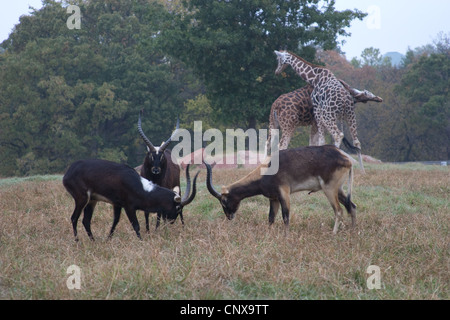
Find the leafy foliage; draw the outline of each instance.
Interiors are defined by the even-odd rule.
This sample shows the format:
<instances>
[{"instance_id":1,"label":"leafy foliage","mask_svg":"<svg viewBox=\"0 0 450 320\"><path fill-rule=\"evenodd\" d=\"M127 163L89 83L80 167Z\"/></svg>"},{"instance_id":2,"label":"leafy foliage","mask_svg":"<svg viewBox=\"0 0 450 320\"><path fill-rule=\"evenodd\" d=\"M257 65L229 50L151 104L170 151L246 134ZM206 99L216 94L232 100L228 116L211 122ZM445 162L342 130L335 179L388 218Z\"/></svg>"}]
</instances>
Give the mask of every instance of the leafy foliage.
<instances>
[{"instance_id":1,"label":"leafy foliage","mask_svg":"<svg viewBox=\"0 0 450 320\"><path fill-rule=\"evenodd\" d=\"M450 151L449 147L450 135L449 77L450 49L448 38L442 37L439 41L427 46L408 51L402 68L397 68L387 64L363 65L355 65L353 60L350 64L341 56L334 52L328 52L319 56L336 75L348 82L351 86L361 89L367 89L384 99L382 103L356 104L358 131L363 147L363 152L372 155L385 161L412 161L445 160L450 159ZM366 52L376 53L378 49L370 48Z\"/></svg>"},{"instance_id":2,"label":"leafy foliage","mask_svg":"<svg viewBox=\"0 0 450 320\"><path fill-rule=\"evenodd\" d=\"M41 10L33 12L30 16L23 16L12 34L1 46L7 50L0 57L1 78L0 85L0 110L1 132L0 145L1 163L0 174L5 175L62 171L73 160L89 157L102 157L137 165L141 160L144 150L136 133L136 124L139 110L144 109L144 125L147 135L159 143L172 131L177 116L184 107L184 99L193 97L194 93L183 94L193 81L189 75L176 64L167 63L155 44L155 36L159 32L161 20L168 19L168 12L160 5L142 0L126 1L78 1L82 15L82 29L67 29L66 22L69 16L59 2L47 0Z\"/></svg>"},{"instance_id":3,"label":"leafy foliage","mask_svg":"<svg viewBox=\"0 0 450 320\"><path fill-rule=\"evenodd\" d=\"M366 15L356 10L335 11L333 0L228 0L127 0L81 0L69 1L81 8L81 29L68 29L66 22L70 15L66 10L67 1L44 0L42 8L22 17L7 40L0 44L0 176L22 175L61 172L75 159L99 157L138 166L146 150L135 128L139 111L144 110L143 127L148 137L156 144L169 136L179 115L184 128L191 129L194 121L203 120L203 128L266 128L271 104L280 95L305 85L289 67L282 77L274 75L276 60L272 50L285 48L295 52L311 62L326 63L333 72L354 87L369 90L384 98L383 104L357 105L359 136L365 152L388 161L407 161L450 158L448 142L450 138L448 94L449 82L449 37L443 33L434 43L408 52L401 68L394 68L389 63L379 62L380 52L374 48L367 49L363 61L355 59L350 64L334 50L326 57L317 54L317 49L338 49L337 35L348 35L345 30L353 19L361 19ZM306 145L308 130L303 134L292 141Z\"/></svg>"},{"instance_id":4,"label":"leafy foliage","mask_svg":"<svg viewBox=\"0 0 450 320\"><path fill-rule=\"evenodd\" d=\"M401 156L405 159L450 159L450 107L449 96L450 80L449 76L450 70L450 54L438 54L434 53L428 56L424 55L419 58L418 62L411 66L403 78L397 88L397 92L408 100L404 107L408 116L402 119L399 125L404 126L405 150Z\"/></svg>"},{"instance_id":5,"label":"leafy foliage","mask_svg":"<svg viewBox=\"0 0 450 320\"><path fill-rule=\"evenodd\" d=\"M207 95L215 112L215 117L225 123L248 127L255 127L257 122L266 121L271 104L278 95L295 89L303 84L297 76L291 76L284 80L274 75L276 61L273 51L282 48L296 51L308 60L313 61L315 53L314 44L331 50L337 46L336 37L341 34L346 34L344 30L353 19L365 17L361 12L348 10L341 12L334 10L334 1L314 1L308 0L294 1L278 0L274 1L260 0L242 1L238 0L227 1L191 0L186 3L191 14L176 15L170 26L164 28L162 35L162 45L171 55L180 59L192 68L204 83Z\"/></svg>"}]
</instances>

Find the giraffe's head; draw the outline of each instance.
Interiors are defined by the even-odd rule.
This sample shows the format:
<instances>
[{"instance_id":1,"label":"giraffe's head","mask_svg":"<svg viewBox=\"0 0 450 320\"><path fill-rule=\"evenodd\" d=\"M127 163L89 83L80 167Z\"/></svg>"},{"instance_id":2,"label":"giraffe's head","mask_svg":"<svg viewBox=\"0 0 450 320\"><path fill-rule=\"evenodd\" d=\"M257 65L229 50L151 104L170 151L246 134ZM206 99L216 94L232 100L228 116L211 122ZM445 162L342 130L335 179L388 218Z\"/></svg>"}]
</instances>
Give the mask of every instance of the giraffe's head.
<instances>
[{"instance_id":1,"label":"giraffe's head","mask_svg":"<svg viewBox=\"0 0 450 320\"><path fill-rule=\"evenodd\" d=\"M274 51L277 56L278 65L276 71L275 69L275 74L280 75L278 74L282 73L287 66L290 55L287 51L276 51L276 50Z\"/></svg>"},{"instance_id":2,"label":"giraffe's head","mask_svg":"<svg viewBox=\"0 0 450 320\"><path fill-rule=\"evenodd\" d=\"M369 101L379 102L383 102L383 99L380 97L375 95L371 92L367 90L360 91L360 90L351 87L344 81L340 79L339 80L344 87L351 95L354 99L355 103L362 102L362 103L366 103Z\"/></svg>"},{"instance_id":3,"label":"giraffe's head","mask_svg":"<svg viewBox=\"0 0 450 320\"><path fill-rule=\"evenodd\" d=\"M356 102L360 102L365 103L369 101L379 102L383 102L383 100L382 98L375 95L371 92L367 90L360 91L355 89L354 88L355 94L353 96Z\"/></svg>"}]
</instances>

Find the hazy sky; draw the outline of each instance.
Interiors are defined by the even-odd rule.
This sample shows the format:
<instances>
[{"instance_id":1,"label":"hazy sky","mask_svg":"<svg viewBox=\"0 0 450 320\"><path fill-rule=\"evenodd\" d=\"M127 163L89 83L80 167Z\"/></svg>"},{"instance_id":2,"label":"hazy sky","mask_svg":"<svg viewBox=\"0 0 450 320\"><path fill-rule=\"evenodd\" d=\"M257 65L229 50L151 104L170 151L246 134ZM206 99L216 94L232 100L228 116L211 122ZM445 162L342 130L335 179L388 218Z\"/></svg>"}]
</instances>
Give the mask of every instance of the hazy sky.
<instances>
[{"instance_id":1,"label":"hazy sky","mask_svg":"<svg viewBox=\"0 0 450 320\"><path fill-rule=\"evenodd\" d=\"M379 48L382 54L392 51L396 51L404 54L409 47L413 49L419 46L425 45L433 42L439 32L450 33L450 0L428 0L424 1L412 0L336 0L336 10L357 9L370 14L362 21L354 21L349 29L352 35L345 38L346 43L342 48L346 55L347 59L360 55L363 50L368 47Z\"/></svg>"},{"instance_id":2,"label":"hazy sky","mask_svg":"<svg viewBox=\"0 0 450 320\"><path fill-rule=\"evenodd\" d=\"M380 48L382 54L391 51L396 51L404 54L408 47L415 48L432 42L440 31L450 33L450 0L428 0L424 1L414 0L336 0L336 10L357 9L371 14L362 21L354 21L348 30L353 36L342 38L347 42L342 48L348 59L360 55L363 50L368 47ZM42 5L40 0L0 0L3 4L0 11L0 42L6 39L14 25L19 22L19 16L30 13L29 6L39 9Z\"/></svg>"}]
</instances>

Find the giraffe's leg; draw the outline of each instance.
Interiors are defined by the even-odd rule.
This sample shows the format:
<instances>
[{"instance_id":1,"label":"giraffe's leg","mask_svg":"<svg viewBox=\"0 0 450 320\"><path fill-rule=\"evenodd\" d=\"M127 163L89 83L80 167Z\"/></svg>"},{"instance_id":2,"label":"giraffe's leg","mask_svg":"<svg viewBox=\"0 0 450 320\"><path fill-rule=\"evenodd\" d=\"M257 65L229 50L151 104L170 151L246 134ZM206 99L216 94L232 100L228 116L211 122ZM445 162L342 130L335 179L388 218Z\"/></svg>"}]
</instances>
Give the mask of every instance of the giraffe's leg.
<instances>
[{"instance_id":1,"label":"giraffe's leg","mask_svg":"<svg viewBox=\"0 0 450 320\"><path fill-rule=\"evenodd\" d=\"M350 111L346 113L346 121L348 125L349 126L353 141L353 145L360 150L357 151L357 153L360 166L361 170L365 175L365 171L362 159L361 150L361 144L357 136L357 130L356 117L353 108L349 108Z\"/></svg>"},{"instance_id":2,"label":"giraffe's leg","mask_svg":"<svg viewBox=\"0 0 450 320\"><path fill-rule=\"evenodd\" d=\"M270 111L269 124L268 137L266 143L264 153L264 159L268 157L271 153L272 133L272 129L276 129L275 126L275 120L273 116L274 109L272 107L271 113Z\"/></svg>"},{"instance_id":3,"label":"giraffe's leg","mask_svg":"<svg viewBox=\"0 0 450 320\"><path fill-rule=\"evenodd\" d=\"M309 145L312 146L318 146L319 144L319 135L317 122L314 119L311 124L310 136Z\"/></svg>"},{"instance_id":4,"label":"giraffe's leg","mask_svg":"<svg viewBox=\"0 0 450 320\"><path fill-rule=\"evenodd\" d=\"M321 117L316 117L317 121L317 145L320 146L325 145L325 131L326 127L323 123Z\"/></svg>"},{"instance_id":5,"label":"giraffe's leg","mask_svg":"<svg viewBox=\"0 0 450 320\"><path fill-rule=\"evenodd\" d=\"M332 136L334 141L334 145L338 148L339 148L344 137L344 136L343 132L339 129L337 125L337 121L335 117L328 117L326 121L322 122L323 125Z\"/></svg>"},{"instance_id":6,"label":"giraffe's leg","mask_svg":"<svg viewBox=\"0 0 450 320\"><path fill-rule=\"evenodd\" d=\"M287 149L293 134L295 130L295 126L294 128L288 127L284 128L282 128L282 137L279 144L279 150L283 150Z\"/></svg>"},{"instance_id":7,"label":"giraffe's leg","mask_svg":"<svg viewBox=\"0 0 450 320\"><path fill-rule=\"evenodd\" d=\"M361 149L361 144L357 136L357 130L356 117L352 107L352 111L346 114L346 121L349 127L353 142L353 145L358 148Z\"/></svg>"},{"instance_id":8,"label":"giraffe's leg","mask_svg":"<svg viewBox=\"0 0 450 320\"><path fill-rule=\"evenodd\" d=\"M344 137L344 133L343 133L339 130L335 131L332 134L335 146L338 148L339 148L341 144Z\"/></svg>"}]
</instances>

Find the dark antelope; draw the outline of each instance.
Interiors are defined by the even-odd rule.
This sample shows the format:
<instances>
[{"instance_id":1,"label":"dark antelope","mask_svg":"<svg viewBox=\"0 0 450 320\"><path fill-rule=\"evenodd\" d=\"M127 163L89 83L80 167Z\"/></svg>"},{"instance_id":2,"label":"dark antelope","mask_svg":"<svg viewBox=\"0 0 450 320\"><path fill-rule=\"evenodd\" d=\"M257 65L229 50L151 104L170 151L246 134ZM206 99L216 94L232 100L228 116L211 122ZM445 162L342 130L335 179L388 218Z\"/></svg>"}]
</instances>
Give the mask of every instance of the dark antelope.
<instances>
[{"instance_id":1,"label":"dark antelope","mask_svg":"<svg viewBox=\"0 0 450 320\"><path fill-rule=\"evenodd\" d=\"M168 220L172 223L176 220L177 216L182 214L183 207L187 205L194 199L196 192L196 181L198 172L194 179L192 193L189 197L190 189L190 181L188 167L186 169L187 188L183 198L172 190L158 186L142 177L132 168L128 166L104 160L81 160L73 163L69 168L63 178L63 185L75 200L75 208L71 218L75 240L78 241L77 228L77 223L83 209L84 215L82 222L90 239L94 240L90 225L93 212L98 201L111 203L114 208L114 220L108 238L112 236L120 217L121 209L124 208L128 218L139 239L141 239L139 224L136 215L136 210L158 212L158 217L162 216L164 220Z\"/></svg>"},{"instance_id":2,"label":"dark antelope","mask_svg":"<svg viewBox=\"0 0 450 320\"><path fill-rule=\"evenodd\" d=\"M171 150L167 148L176 132L176 130L169 139L162 143L160 147L155 147L147 137L142 129L141 118L141 113L138 120L138 129L139 133L146 145L148 153L145 157L143 164L139 167L137 169L141 176L154 183L162 187L170 189L179 194L180 192L180 166L172 161ZM149 211L145 211L146 230L149 231ZM185 223L182 214L180 218L183 224ZM176 126L177 131L179 128L179 119ZM159 225L159 219L156 224Z\"/></svg>"}]
</instances>

